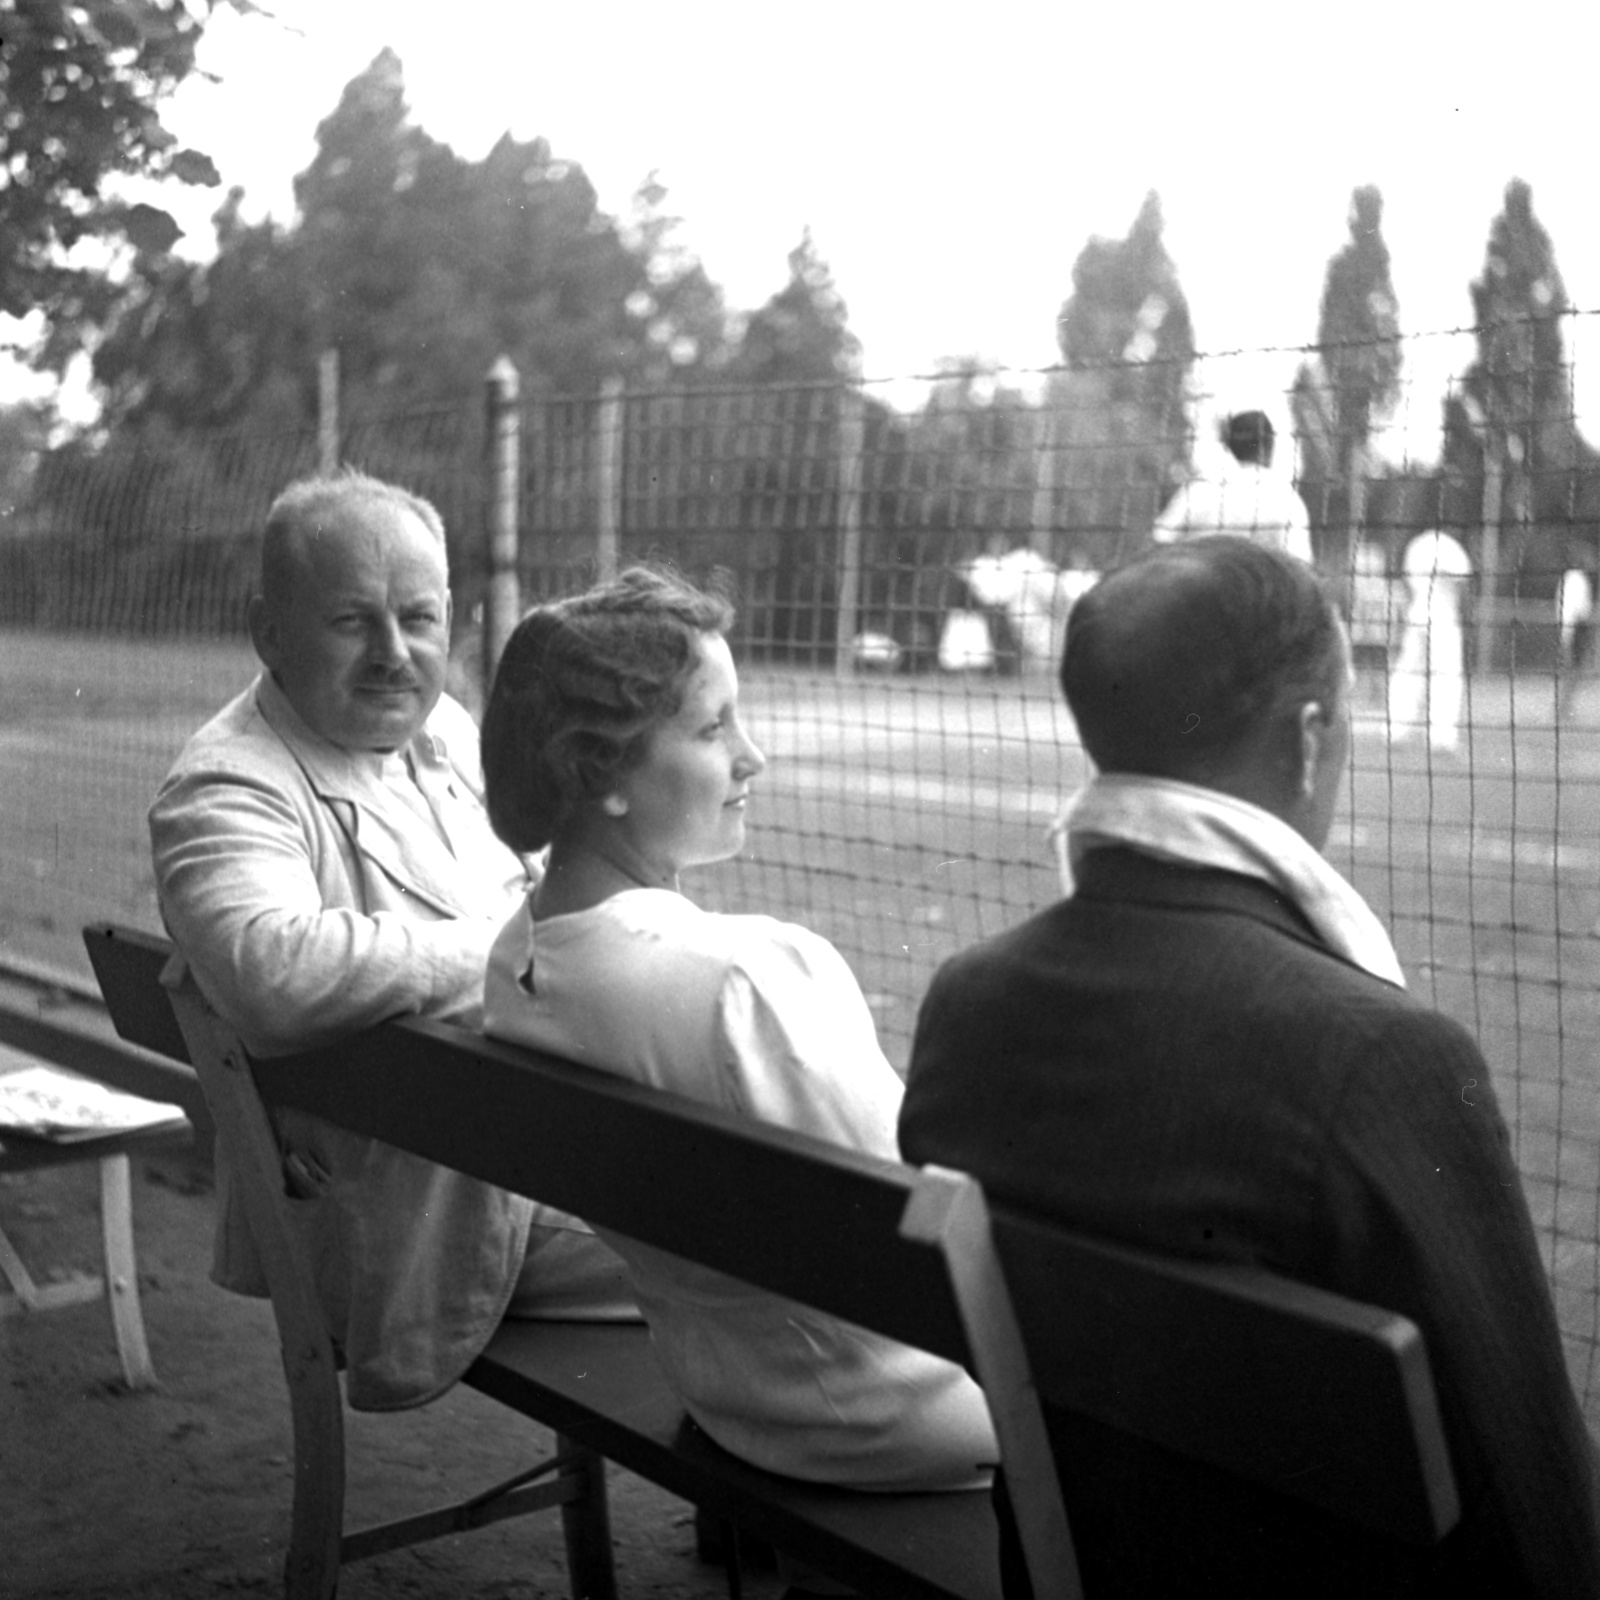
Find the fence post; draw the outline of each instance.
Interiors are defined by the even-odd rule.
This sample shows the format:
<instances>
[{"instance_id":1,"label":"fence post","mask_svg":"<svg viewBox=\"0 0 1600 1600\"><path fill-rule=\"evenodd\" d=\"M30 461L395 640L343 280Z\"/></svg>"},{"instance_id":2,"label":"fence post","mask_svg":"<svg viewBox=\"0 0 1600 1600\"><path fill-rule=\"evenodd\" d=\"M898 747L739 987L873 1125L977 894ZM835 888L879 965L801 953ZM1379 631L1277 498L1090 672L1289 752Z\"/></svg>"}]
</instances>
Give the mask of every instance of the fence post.
<instances>
[{"instance_id":1,"label":"fence post","mask_svg":"<svg viewBox=\"0 0 1600 1600\"><path fill-rule=\"evenodd\" d=\"M859 630L862 553L861 494L864 441L864 398L847 384L840 392L840 407L838 455L838 504L837 607L835 641L835 669L837 676L848 676L853 670L852 643Z\"/></svg>"},{"instance_id":2,"label":"fence post","mask_svg":"<svg viewBox=\"0 0 1600 1600\"><path fill-rule=\"evenodd\" d=\"M1485 430L1484 452L1485 466L1480 553L1480 575L1476 624L1475 669L1481 673L1489 672L1494 664L1494 649L1501 608L1499 588L1499 549L1504 493L1503 465L1497 443L1489 431Z\"/></svg>"},{"instance_id":3,"label":"fence post","mask_svg":"<svg viewBox=\"0 0 1600 1600\"><path fill-rule=\"evenodd\" d=\"M318 363L318 413L319 467L324 476L336 472L339 462L339 355L336 347L328 347L320 353Z\"/></svg>"},{"instance_id":4,"label":"fence post","mask_svg":"<svg viewBox=\"0 0 1600 1600\"><path fill-rule=\"evenodd\" d=\"M619 375L603 380L598 415L597 492L597 568L600 582L615 578L618 568L622 506L623 383Z\"/></svg>"},{"instance_id":5,"label":"fence post","mask_svg":"<svg viewBox=\"0 0 1600 1600\"><path fill-rule=\"evenodd\" d=\"M519 373L509 357L503 354L492 365L486 381L486 431L488 459L487 578L482 639L483 693L488 691L498 659L520 616L519 551L520 466L519 455L521 414Z\"/></svg>"},{"instance_id":6,"label":"fence post","mask_svg":"<svg viewBox=\"0 0 1600 1600\"><path fill-rule=\"evenodd\" d=\"M1037 415L1039 432L1035 454L1035 474L1031 521L1030 544L1033 550L1054 565L1058 561L1054 528L1057 472L1056 405L1052 386L1048 384Z\"/></svg>"}]
</instances>

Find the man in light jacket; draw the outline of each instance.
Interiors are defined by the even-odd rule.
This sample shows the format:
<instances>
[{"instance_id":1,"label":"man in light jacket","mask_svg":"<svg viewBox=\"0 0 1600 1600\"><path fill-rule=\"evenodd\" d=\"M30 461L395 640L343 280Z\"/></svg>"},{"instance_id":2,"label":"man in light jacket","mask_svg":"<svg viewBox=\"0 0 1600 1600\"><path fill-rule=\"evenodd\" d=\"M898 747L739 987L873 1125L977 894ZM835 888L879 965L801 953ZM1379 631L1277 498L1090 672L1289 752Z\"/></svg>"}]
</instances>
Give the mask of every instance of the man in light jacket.
<instances>
[{"instance_id":1,"label":"man in light jacket","mask_svg":"<svg viewBox=\"0 0 1600 1600\"><path fill-rule=\"evenodd\" d=\"M442 693L451 632L445 530L433 506L397 487L351 472L290 485L268 511L258 593L248 619L263 673L192 737L159 790L149 817L161 911L178 950L169 981L188 976L254 1054L287 1054L407 1013L477 1025L488 950L529 883L528 868L493 837L481 805L477 731L465 709ZM636 1316L619 1262L578 1220L305 1114L279 1113L287 1191L297 1199L329 1329L346 1354L349 1403L361 1409L393 1409L429 1401L459 1379L505 1314L605 1320ZM241 1293L264 1295L266 1284L224 1167L221 1172L215 1280Z\"/></svg>"}]
</instances>

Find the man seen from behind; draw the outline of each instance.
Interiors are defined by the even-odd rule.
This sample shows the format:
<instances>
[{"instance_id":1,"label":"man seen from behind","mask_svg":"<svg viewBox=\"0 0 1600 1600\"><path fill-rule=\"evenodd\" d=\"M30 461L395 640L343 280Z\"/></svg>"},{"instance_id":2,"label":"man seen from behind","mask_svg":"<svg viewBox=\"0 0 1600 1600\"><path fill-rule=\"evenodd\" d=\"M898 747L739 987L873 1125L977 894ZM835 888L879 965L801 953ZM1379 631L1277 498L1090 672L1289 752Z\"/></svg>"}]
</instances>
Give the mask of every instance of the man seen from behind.
<instances>
[{"instance_id":1,"label":"man seen from behind","mask_svg":"<svg viewBox=\"0 0 1600 1600\"><path fill-rule=\"evenodd\" d=\"M1546 1277L1485 1060L1465 1029L1411 998L1386 931L1355 890L1322 859L1351 744L1349 646L1335 610L1307 564L1243 539L1222 537L1164 546L1105 578L1077 603L1068 628L1060 680L1096 774L1064 816L1069 894L1025 923L949 961L936 976L919 1014L900 1128L905 1157L971 1171L998 1200L1154 1251L1247 1262L1409 1317L1423 1332L1463 1507L1462 1522L1427 1559L1414 1594L1457 1597L1600 1596L1600 1559L1589 1440L1570 1385ZM1221 1521L1182 1466L1112 1454L1083 1470L1080 1556L1087 1590L1139 1596L1342 1593L1339 1550L1303 1543L1269 1520Z\"/></svg>"}]
</instances>

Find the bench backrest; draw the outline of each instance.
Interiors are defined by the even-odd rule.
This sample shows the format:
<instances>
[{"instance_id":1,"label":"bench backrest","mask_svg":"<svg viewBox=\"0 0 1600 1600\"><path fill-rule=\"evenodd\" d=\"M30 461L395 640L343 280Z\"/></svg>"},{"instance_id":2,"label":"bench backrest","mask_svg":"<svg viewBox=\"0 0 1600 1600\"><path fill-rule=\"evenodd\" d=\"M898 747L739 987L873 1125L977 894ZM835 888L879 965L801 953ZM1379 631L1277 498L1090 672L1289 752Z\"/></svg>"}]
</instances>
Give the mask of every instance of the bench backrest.
<instances>
[{"instance_id":1,"label":"bench backrest","mask_svg":"<svg viewBox=\"0 0 1600 1600\"><path fill-rule=\"evenodd\" d=\"M927 1187L911 1225L923 1236L942 1241L964 1310L976 1366L996 1418L1011 1496L1036 1595L1077 1594L1074 1538L1086 1580L1114 1548L1125 1579L1141 1540L1156 1551L1148 1570L1168 1575L1161 1540L1197 1539L1203 1564L1227 1560L1224 1518L1236 1530L1243 1570L1288 1559L1323 1577L1330 1558L1341 1563L1342 1592L1381 1593L1387 1576L1412 1571L1459 1520L1459 1503L1421 1334L1406 1318L1249 1267L1167 1258L1109 1243L987 1201L974 1180L948 1173L941 1188ZM1127 1593L1166 1592L1167 1580L1153 1590L1130 1582ZM1252 1551L1259 1530L1274 1528Z\"/></svg>"},{"instance_id":2,"label":"bench backrest","mask_svg":"<svg viewBox=\"0 0 1600 1600\"><path fill-rule=\"evenodd\" d=\"M1320 1525L1375 1533L1375 1562L1388 1561L1393 1540L1419 1550L1443 1537L1460 1515L1422 1340L1405 1319L1251 1269L1168 1259L1107 1244L987 1203L971 1178L869 1158L445 1024L413 1019L385 1024L322 1050L251 1063L192 991L173 998L159 985L165 942L100 926L84 934L119 1032L154 1048L190 1043L209 1096L216 1087L218 1132L234 1161L242 1151L258 1197L282 1189L263 1103L296 1107L975 1368L994 1409L1013 1503L1039 1598L1080 1594L1070 1517L1107 1439L1127 1441L1310 1510ZM296 1322L313 1318L307 1281ZM1079 1527L1096 1537L1094 1514Z\"/></svg>"},{"instance_id":3,"label":"bench backrest","mask_svg":"<svg viewBox=\"0 0 1600 1600\"><path fill-rule=\"evenodd\" d=\"M578 1215L590 1221L954 1360L968 1355L961 1320L938 1247L901 1237L898 1228L917 1175L903 1164L867 1157L527 1049L498 1044L468 1030L419 1019L387 1023L325 1049L249 1063L265 1103L300 1109ZM84 935L115 1022L139 1042L181 1048L183 1039L159 975L170 948L159 940L98 924Z\"/></svg>"}]
</instances>

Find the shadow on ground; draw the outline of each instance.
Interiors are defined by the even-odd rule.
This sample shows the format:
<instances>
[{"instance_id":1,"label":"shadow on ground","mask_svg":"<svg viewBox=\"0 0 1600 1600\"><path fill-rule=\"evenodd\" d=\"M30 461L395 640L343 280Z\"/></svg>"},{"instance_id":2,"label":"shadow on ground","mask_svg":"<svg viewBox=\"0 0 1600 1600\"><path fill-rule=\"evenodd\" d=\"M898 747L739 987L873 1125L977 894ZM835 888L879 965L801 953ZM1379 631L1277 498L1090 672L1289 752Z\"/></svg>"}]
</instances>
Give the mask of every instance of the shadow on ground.
<instances>
[{"instance_id":1,"label":"shadow on ground","mask_svg":"<svg viewBox=\"0 0 1600 1600\"><path fill-rule=\"evenodd\" d=\"M134 1205L142 1300L160 1391L134 1396L123 1389L104 1303L0 1319L0 1523L5 1531L0 1593L14 1600L206 1600L214 1596L279 1596L291 1490L289 1417L274 1328L268 1305L225 1294L207 1281L212 1197L208 1171L180 1154L135 1162ZM349 1527L416 1510L496 1482L549 1450L549 1433L475 1393L459 1388L427 1408L393 1415L350 1415ZM340 1600L430 1600L470 1594L484 1600L536 1600L567 1596L559 1521L542 1514L347 1567L340 1580ZM614 1468L610 1489L619 1586L626 1597L707 1600L726 1593L722 1571L695 1559L691 1507ZM39 1280L97 1268L98 1228L96 1170L91 1165L0 1177L0 1222ZM745 1577L750 1600L768 1600L778 1585L767 1573Z\"/></svg>"}]
</instances>

